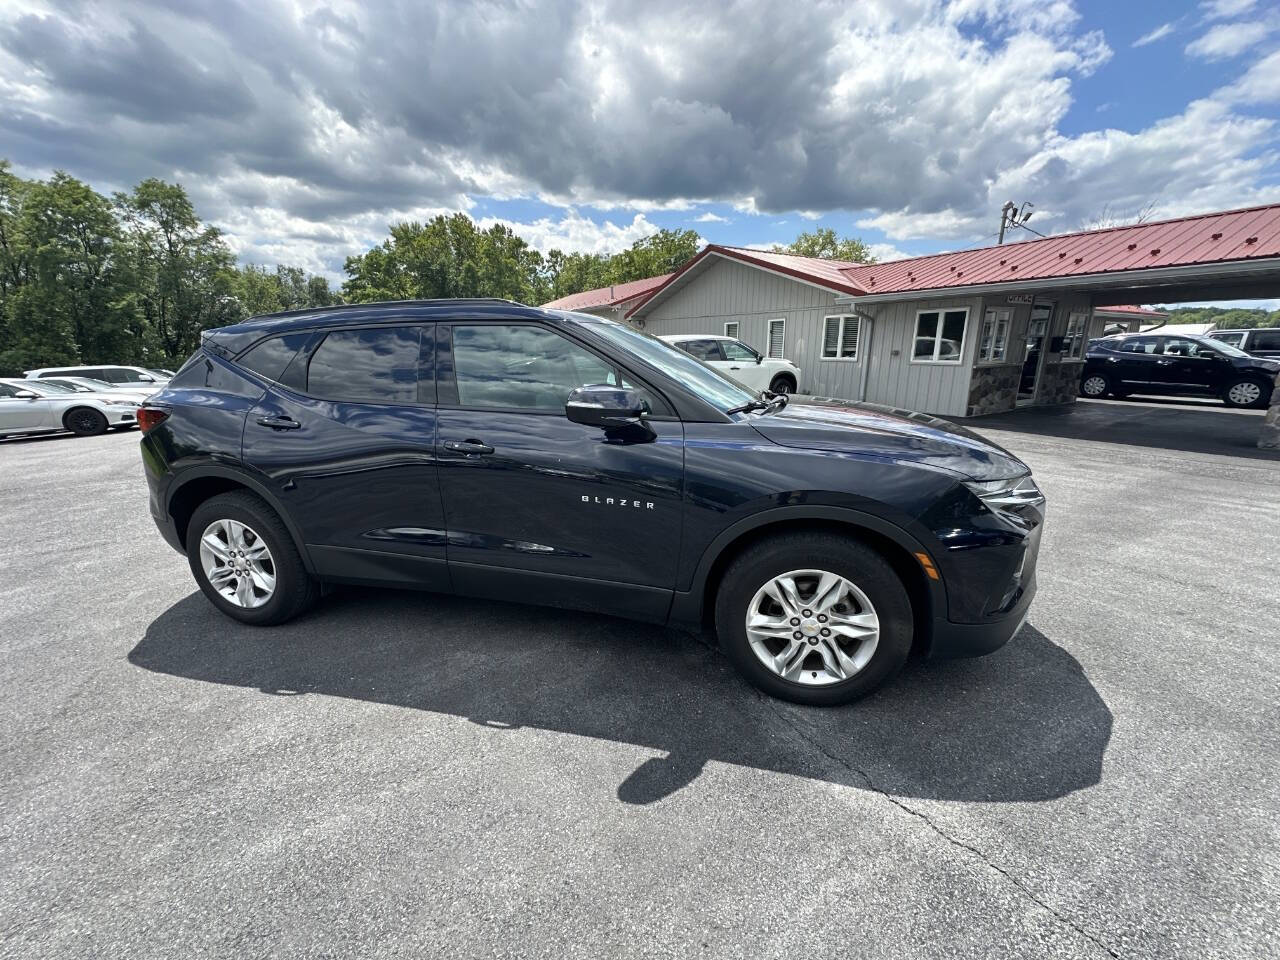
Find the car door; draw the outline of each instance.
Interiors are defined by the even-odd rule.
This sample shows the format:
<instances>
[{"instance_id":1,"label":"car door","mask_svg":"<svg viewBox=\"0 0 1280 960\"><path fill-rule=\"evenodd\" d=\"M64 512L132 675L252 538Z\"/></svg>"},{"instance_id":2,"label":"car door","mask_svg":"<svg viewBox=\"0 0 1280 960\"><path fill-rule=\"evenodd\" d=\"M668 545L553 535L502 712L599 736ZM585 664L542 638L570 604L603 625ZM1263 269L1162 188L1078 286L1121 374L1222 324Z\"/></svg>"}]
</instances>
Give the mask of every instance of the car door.
<instances>
[{"instance_id":1,"label":"car door","mask_svg":"<svg viewBox=\"0 0 1280 960\"><path fill-rule=\"evenodd\" d=\"M1199 343L1189 338L1165 335L1161 340L1153 367L1152 382L1160 385L1170 392L1201 393L1212 392L1222 372L1210 347L1202 354Z\"/></svg>"},{"instance_id":2,"label":"car door","mask_svg":"<svg viewBox=\"0 0 1280 960\"><path fill-rule=\"evenodd\" d=\"M263 341L237 362L273 382L250 411L244 426L243 460L265 478L297 526L319 574L351 580L394 581L448 591L443 512L435 460L436 421L433 370L434 333L431 324L404 322L288 335Z\"/></svg>"},{"instance_id":3,"label":"car door","mask_svg":"<svg viewBox=\"0 0 1280 960\"><path fill-rule=\"evenodd\" d=\"M438 327L439 412L437 450L448 537L449 569L456 591L469 595L573 606L653 619L664 618L673 588L683 519L683 426L658 393L645 389L653 413L650 438L612 436L599 428L573 423L565 415L564 404L572 388L598 382L645 388L587 345L552 327L534 322L460 321Z\"/></svg>"},{"instance_id":4,"label":"car door","mask_svg":"<svg viewBox=\"0 0 1280 960\"><path fill-rule=\"evenodd\" d=\"M760 361L759 355L738 340L723 340L719 342L725 359L723 364L712 364L754 392L768 389L770 373Z\"/></svg>"},{"instance_id":5,"label":"car door","mask_svg":"<svg viewBox=\"0 0 1280 960\"><path fill-rule=\"evenodd\" d=\"M47 397L19 397L18 393L34 393L22 387L0 382L0 432L26 430L57 426L52 422L51 411L52 402Z\"/></svg>"},{"instance_id":6,"label":"car door","mask_svg":"<svg viewBox=\"0 0 1280 960\"><path fill-rule=\"evenodd\" d=\"M1151 384L1155 375L1155 365L1160 358L1156 354L1159 344L1159 338L1155 337L1128 338L1121 342L1117 351L1107 357L1104 372L1125 383L1137 385Z\"/></svg>"}]
</instances>

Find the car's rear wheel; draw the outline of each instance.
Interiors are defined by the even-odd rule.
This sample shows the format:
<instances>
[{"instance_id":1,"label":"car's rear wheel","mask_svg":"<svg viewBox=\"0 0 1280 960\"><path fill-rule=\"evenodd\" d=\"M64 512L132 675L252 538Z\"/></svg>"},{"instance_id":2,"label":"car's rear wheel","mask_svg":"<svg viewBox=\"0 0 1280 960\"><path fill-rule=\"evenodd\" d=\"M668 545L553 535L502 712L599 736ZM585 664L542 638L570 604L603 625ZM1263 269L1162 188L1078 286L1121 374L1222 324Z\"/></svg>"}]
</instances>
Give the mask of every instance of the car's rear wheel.
<instances>
[{"instance_id":1,"label":"car's rear wheel","mask_svg":"<svg viewBox=\"0 0 1280 960\"><path fill-rule=\"evenodd\" d=\"M1112 386L1109 378L1102 374L1090 374L1081 379L1080 394L1085 397L1092 398L1102 398L1112 391Z\"/></svg>"},{"instance_id":2,"label":"car's rear wheel","mask_svg":"<svg viewBox=\"0 0 1280 960\"><path fill-rule=\"evenodd\" d=\"M888 561L865 545L845 536L796 534L775 537L753 546L734 561L725 572L717 593L715 613L716 630L727 656L748 680L771 695L807 705L838 705L868 694L900 669L911 650L913 622L908 594Z\"/></svg>"},{"instance_id":3,"label":"car's rear wheel","mask_svg":"<svg viewBox=\"0 0 1280 960\"><path fill-rule=\"evenodd\" d=\"M236 620L253 625L272 625L286 622L309 608L319 596L318 585L307 573L295 543L280 517L260 498L247 492L237 491L213 497L195 509L187 528L186 547L190 568L202 591L219 610Z\"/></svg>"},{"instance_id":4,"label":"car's rear wheel","mask_svg":"<svg viewBox=\"0 0 1280 960\"><path fill-rule=\"evenodd\" d=\"M796 383L794 379L784 373L774 377L770 384L769 390L776 394L793 394L796 390Z\"/></svg>"},{"instance_id":5,"label":"car's rear wheel","mask_svg":"<svg viewBox=\"0 0 1280 960\"><path fill-rule=\"evenodd\" d=\"M1272 390L1272 385L1253 378L1241 378L1230 383L1224 391L1223 400L1228 406L1242 408L1253 408L1264 407L1269 404Z\"/></svg>"},{"instance_id":6,"label":"car's rear wheel","mask_svg":"<svg viewBox=\"0 0 1280 960\"><path fill-rule=\"evenodd\" d=\"M64 426L69 430L79 436L87 436L103 434L108 428L108 420L100 411L87 407L76 407L66 413L63 419Z\"/></svg>"}]
</instances>

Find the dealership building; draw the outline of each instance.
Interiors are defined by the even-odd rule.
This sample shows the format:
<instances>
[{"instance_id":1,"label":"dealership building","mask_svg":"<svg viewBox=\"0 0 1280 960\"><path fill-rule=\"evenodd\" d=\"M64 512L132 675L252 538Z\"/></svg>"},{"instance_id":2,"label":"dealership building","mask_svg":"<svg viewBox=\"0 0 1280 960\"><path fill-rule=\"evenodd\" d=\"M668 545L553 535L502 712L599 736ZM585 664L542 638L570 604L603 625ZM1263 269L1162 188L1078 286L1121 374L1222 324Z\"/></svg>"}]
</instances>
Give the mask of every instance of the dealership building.
<instances>
[{"instance_id":1,"label":"dealership building","mask_svg":"<svg viewBox=\"0 0 1280 960\"><path fill-rule=\"evenodd\" d=\"M1025 406L1074 402L1088 340L1119 321L1148 326L1161 315L1131 309L1141 303L1275 297L1280 289L1280 204L1129 226L1104 229L869 265L711 244L673 274L560 299L546 306L618 317L656 335L697 333L735 336L767 356L789 358L802 368L802 393L863 400L947 416L975 416Z\"/></svg>"}]
</instances>

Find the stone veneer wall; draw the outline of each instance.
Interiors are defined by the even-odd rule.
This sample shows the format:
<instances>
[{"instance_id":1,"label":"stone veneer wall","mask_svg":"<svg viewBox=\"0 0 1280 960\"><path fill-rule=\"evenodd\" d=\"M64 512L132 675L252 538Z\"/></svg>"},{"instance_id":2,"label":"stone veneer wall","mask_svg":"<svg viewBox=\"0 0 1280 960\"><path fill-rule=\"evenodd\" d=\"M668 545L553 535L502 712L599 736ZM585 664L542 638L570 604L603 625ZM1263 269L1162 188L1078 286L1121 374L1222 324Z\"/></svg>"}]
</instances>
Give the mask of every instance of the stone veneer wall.
<instances>
[{"instance_id":1,"label":"stone veneer wall","mask_svg":"<svg viewBox=\"0 0 1280 960\"><path fill-rule=\"evenodd\" d=\"M966 416L971 417L1011 410L1015 408L1022 367L1020 363L992 366L976 366L972 371L966 412Z\"/></svg>"},{"instance_id":2,"label":"stone veneer wall","mask_svg":"<svg viewBox=\"0 0 1280 960\"><path fill-rule=\"evenodd\" d=\"M1074 403L1079 393L1079 383L1083 367L1079 362L1052 363L1047 361L1042 370L1036 403L1042 405Z\"/></svg>"}]
</instances>

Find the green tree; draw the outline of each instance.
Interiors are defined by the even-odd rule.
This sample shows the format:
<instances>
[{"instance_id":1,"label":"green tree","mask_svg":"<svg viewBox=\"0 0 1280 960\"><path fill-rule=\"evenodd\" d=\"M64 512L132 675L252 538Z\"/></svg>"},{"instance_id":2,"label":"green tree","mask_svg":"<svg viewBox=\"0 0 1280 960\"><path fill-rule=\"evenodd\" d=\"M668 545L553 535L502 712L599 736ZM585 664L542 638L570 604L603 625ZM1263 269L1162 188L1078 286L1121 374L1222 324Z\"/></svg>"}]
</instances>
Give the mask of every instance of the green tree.
<instances>
[{"instance_id":1,"label":"green tree","mask_svg":"<svg viewBox=\"0 0 1280 960\"><path fill-rule=\"evenodd\" d=\"M264 267L249 264L236 269L232 278L233 295L238 302L245 317L303 308L327 306L338 301L325 276L309 275L302 268L277 264L273 272Z\"/></svg>"},{"instance_id":2,"label":"green tree","mask_svg":"<svg viewBox=\"0 0 1280 960\"><path fill-rule=\"evenodd\" d=\"M146 337L143 346L149 363L177 363L197 347L201 330L237 321L243 310L234 295L233 258L218 228L201 224L183 187L152 178L143 181L130 194L116 194L116 205L125 227L132 297L145 322Z\"/></svg>"},{"instance_id":3,"label":"green tree","mask_svg":"<svg viewBox=\"0 0 1280 960\"><path fill-rule=\"evenodd\" d=\"M791 253L811 257L861 263L875 263L876 259L867 246L860 238L846 237L838 237L834 229L818 227L813 232L801 232L792 243L784 247L775 245L773 249L778 252Z\"/></svg>"}]
</instances>

